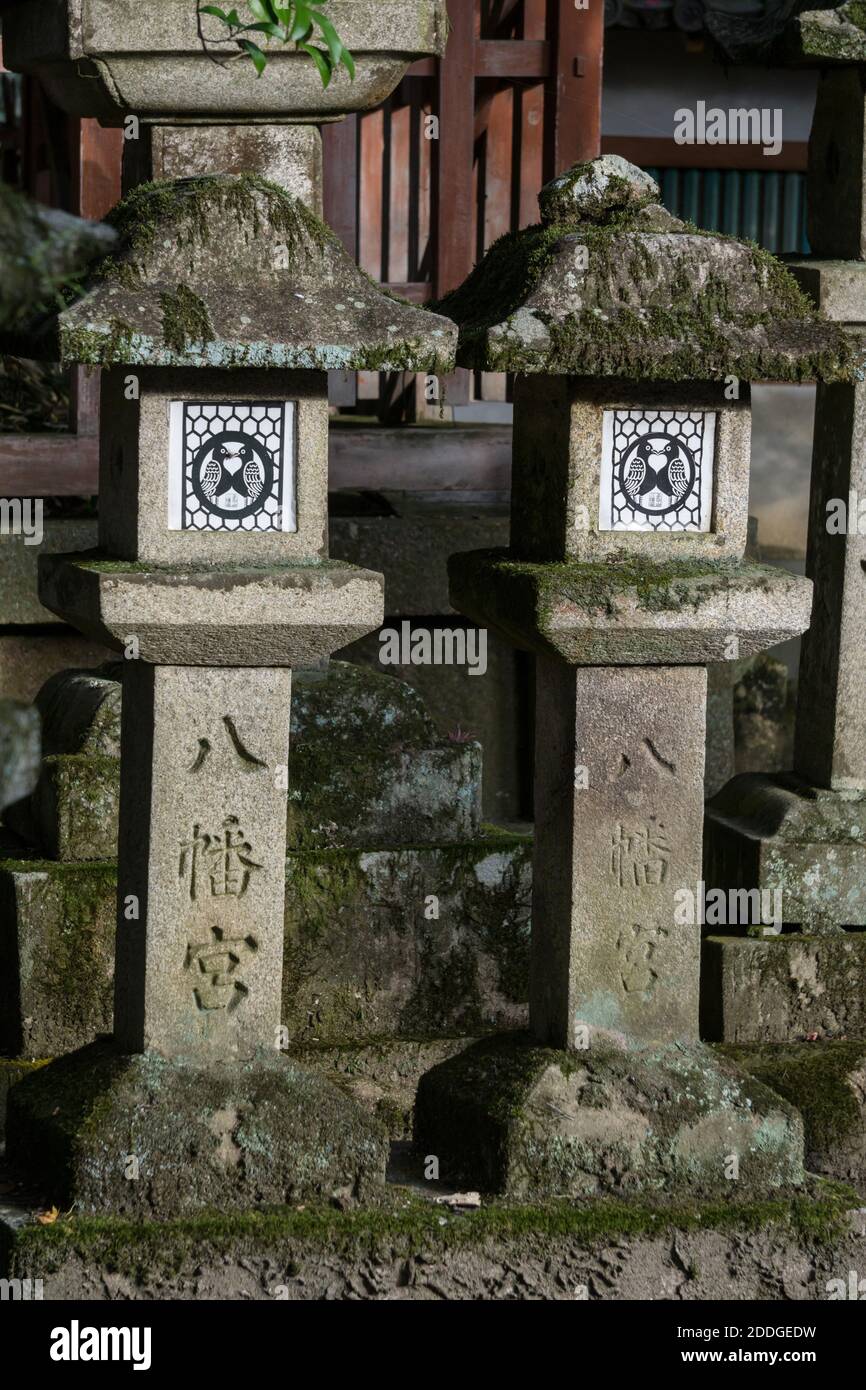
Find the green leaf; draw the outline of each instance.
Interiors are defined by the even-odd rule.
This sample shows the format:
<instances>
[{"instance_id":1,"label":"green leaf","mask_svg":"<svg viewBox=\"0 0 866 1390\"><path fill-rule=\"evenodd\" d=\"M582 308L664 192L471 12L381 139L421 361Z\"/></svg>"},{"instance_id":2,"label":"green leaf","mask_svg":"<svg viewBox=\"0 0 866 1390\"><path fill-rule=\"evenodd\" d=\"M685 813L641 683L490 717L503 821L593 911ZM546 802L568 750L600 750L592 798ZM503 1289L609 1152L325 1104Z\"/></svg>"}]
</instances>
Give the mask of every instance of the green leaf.
<instances>
[{"instance_id":1,"label":"green leaf","mask_svg":"<svg viewBox=\"0 0 866 1390\"><path fill-rule=\"evenodd\" d=\"M280 25L269 21L267 22L244 25L239 32L261 32L272 38L285 42L287 37L285 29Z\"/></svg>"},{"instance_id":2,"label":"green leaf","mask_svg":"<svg viewBox=\"0 0 866 1390\"><path fill-rule=\"evenodd\" d=\"M267 57L258 46L251 41L247 40L239 40L239 45L248 55L253 63L258 77L260 78L267 64Z\"/></svg>"},{"instance_id":3,"label":"green leaf","mask_svg":"<svg viewBox=\"0 0 866 1390\"><path fill-rule=\"evenodd\" d=\"M200 7L200 13L214 16L226 23L230 22L228 14L218 6L212 5L206 5Z\"/></svg>"},{"instance_id":4,"label":"green leaf","mask_svg":"<svg viewBox=\"0 0 866 1390\"><path fill-rule=\"evenodd\" d=\"M324 14L314 9L311 13L318 24L329 51L332 66L335 67L339 64L343 50L343 44L333 25Z\"/></svg>"},{"instance_id":5,"label":"green leaf","mask_svg":"<svg viewBox=\"0 0 866 1390\"><path fill-rule=\"evenodd\" d=\"M299 43L299 48L310 56L315 62L321 78L323 87L327 88L330 82L332 74L332 69L327 56L323 51L311 45L304 43Z\"/></svg>"},{"instance_id":6,"label":"green leaf","mask_svg":"<svg viewBox=\"0 0 866 1390\"><path fill-rule=\"evenodd\" d=\"M341 56L341 62L346 69L349 75L351 81L355 81L356 69L353 57L349 50L344 47Z\"/></svg>"},{"instance_id":7,"label":"green leaf","mask_svg":"<svg viewBox=\"0 0 866 1390\"><path fill-rule=\"evenodd\" d=\"M256 19L260 21L271 21L276 18L269 11L269 7L264 2L264 0L248 0L249 7Z\"/></svg>"},{"instance_id":8,"label":"green leaf","mask_svg":"<svg viewBox=\"0 0 866 1390\"><path fill-rule=\"evenodd\" d=\"M294 7L295 13L295 22L290 34L290 40L295 41L305 40L314 28L313 24L310 6L301 0L297 0Z\"/></svg>"}]
</instances>

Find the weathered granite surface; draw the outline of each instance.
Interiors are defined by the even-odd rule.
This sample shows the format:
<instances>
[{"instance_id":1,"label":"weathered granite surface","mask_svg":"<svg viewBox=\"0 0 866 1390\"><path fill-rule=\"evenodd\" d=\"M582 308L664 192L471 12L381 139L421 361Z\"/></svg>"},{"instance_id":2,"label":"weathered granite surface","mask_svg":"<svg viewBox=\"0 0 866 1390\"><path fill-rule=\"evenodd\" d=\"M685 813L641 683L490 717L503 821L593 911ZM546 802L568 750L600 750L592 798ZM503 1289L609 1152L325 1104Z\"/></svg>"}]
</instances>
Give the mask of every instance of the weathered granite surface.
<instances>
[{"instance_id":1,"label":"weathered granite surface","mask_svg":"<svg viewBox=\"0 0 866 1390\"><path fill-rule=\"evenodd\" d=\"M721 1052L796 1107L804 1121L806 1166L810 1172L851 1184L866 1197L866 1041L815 1041L790 1045L724 1046Z\"/></svg>"},{"instance_id":2,"label":"weathered granite surface","mask_svg":"<svg viewBox=\"0 0 866 1390\"><path fill-rule=\"evenodd\" d=\"M387 1146L385 1130L342 1090L284 1057L263 1052L242 1064L185 1065L153 1053L123 1055L114 1043L100 1042L41 1067L15 1084L8 1095L7 1148L10 1163L56 1194L59 1203L83 1213L166 1219L209 1208L227 1211L327 1197L340 1190L356 1195L384 1180Z\"/></svg>"},{"instance_id":3,"label":"weathered granite surface","mask_svg":"<svg viewBox=\"0 0 866 1390\"><path fill-rule=\"evenodd\" d=\"M384 609L382 576L331 560L256 568L239 564L160 567L113 560L91 551L80 556L43 557L40 562L40 598L58 615L114 650L123 651L137 637L139 657L146 663L250 667L312 666L328 654L381 625Z\"/></svg>"},{"instance_id":4,"label":"weathered granite surface","mask_svg":"<svg viewBox=\"0 0 866 1390\"><path fill-rule=\"evenodd\" d=\"M706 810L705 877L709 886L726 890L743 888L781 891L783 921L811 933L835 933L847 927L866 927L866 793L859 791L833 791L815 787L790 773L773 774L739 774L709 801Z\"/></svg>"},{"instance_id":5,"label":"weathered granite surface","mask_svg":"<svg viewBox=\"0 0 866 1390\"><path fill-rule=\"evenodd\" d=\"M452 370L457 331L449 320L388 295L358 268L334 233L299 200L257 174L217 175L140 185L107 217L119 236L118 250L95 270L82 297L35 331L29 354L58 356L65 364L277 368L296 370L406 370L437 373Z\"/></svg>"},{"instance_id":6,"label":"weathered granite surface","mask_svg":"<svg viewBox=\"0 0 866 1390\"><path fill-rule=\"evenodd\" d=\"M73 114L98 117L106 124L121 124L130 111L146 122L177 114L209 121L245 118L289 121L330 119L379 104L391 94L413 57L442 54L448 33L445 0L329 0L328 16L356 60L355 82L342 70L324 90L317 70L308 57L293 47L256 35L270 57L266 80L259 81L251 63L216 62L237 52L234 43L225 48L225 26L181 0L161 0L157 11L135 5L118 7L118 0L41 0L38 16L30 4L21 4L4 16L5 61L11 69L37 73L56 104ZM199 30L199 22L210 49L206 52Z\"/></svg>"},{"instance_id":7,"label":"weathered granite surface","mask_svg":"<svg viewBox=\"0 0 866 1390\"><path fill-rule=\"evenodd\" d=\"M676 891L695 888L701 873L706 676L703 668L572 668L551 657L538 659L536 687L536 813L533 878L530 1008L534 1036L556 1048L585 1047L580 1034L612 1035L646 1043L691 1042L698 1037L699 928L677 923Z\"/></svg>"},{"instance_id":8,"label":"weathered granite surface","mask_svg":"<svg viewBox=\"0 0 866 1390\"><path fill-rule=\"evenodd\" d=\"M29 793L35 784L38 773L40 754L40 725L37 710L25 704L8 700L0 700L0 810Z\"/></svg>"},{"instance_id":9,"label":"weathered granite surface","mask_svg":"<svg viewBox=\"0 0 866 1390\"><path fill-rule=\"evenodd\" d=\"M290 1042L361 1040L373 1036L434 1037L524 1026L528 1015L531 842L529 838L494 833L453 846L291 853L287 856L280 1021ZM29 1058L55 1055L84 1045L112 1028L117 873L114 862L60 863L23 858L0 860L0 1052ZM433 894L439 917L426 917Z\"/></svg>"},{"instance_id":10,"label":"weathered granite surface","mask_svg":"<svg viewBox=\"0 0 866 1390\"><path fill-rule=\"evenodd\" d=\"M866 1001L862 984L866 966L866 931L826 936L811 936L795 933L758 938L711 935L704 940L701 1019L703 1037L737 1044L794 1043L813 1037L820 1039L866 1038Z\"/></svg>"},{"instance_id":11,"label":"weathered granite surface","mask_svg":"<svg viewBox=\"0 0 866 1390\"><path fill-rule=\"evenodd\" d=\"M13 1056L44 1059L79 1047L111 1029L114 988L114 951L117 881L116 866L106 863L70 864L4 859L0 868L0 1052Z\"/></svg>"},{"instance_id":12,"label":"weathered granite surface","mask_svg":"<svg viewBox=\"0 0 866 1390\"><path fill-rule=\"evenodd\" d=\"M321 218L323 211L323 157L321 134L315 125L292 126L257 123L245 125L171 125L151 124L141 126L138 140L124 142L124 190L146 183L217 174L239 175L257 173L299 199Z\"/></svg>"},{"instance_id":13,"label":"weathered granite surface","mask_svg":"<svg viewBox=\"0 0 866 1390\"><path fill-rule=\"evenodd\" d=\"M133 661L124 673L119 841L114 1037L129 1052L155 1051L167 1057L217 1061L249 1058L259 1049L277 1047L280 1020L286 805L280 774L288 765L291 671L152 666Z\"/></svg>"},{"instance_id":14,"label":"weathered granite surface","mask_svg":"<svg viewBox=\"0 0 866 1390\"><path fill-rule=\"evenodd\" d=\"M822 260L811 258L801 261L786 261L787 268L825 317L838 322L857 323L866 322L866 262L845 260Z\"/></svg>"},{"instance_id":15,"label":"weathered granite surface","mask_svg":"<svg viewBox=\"0 0 866 1390\"><path fill-rule=\"evenodd\" d=\"M427 1072L419 1082L414 1135L419 1152L438 1155L442 1180L520 1199L554 1196L583 1197L625 1193L687 1191L690 1196L763 1196L804 1183L802 1120L789 1104L699 1043L623 1050L599 1038L584 1052L560 1052L533 1044L528 1035L484 1041Z\"/></svg>"},{"instance_id":16,"label":"weathered granite surface","mask_svg":"<svg viewBox=\"0 0 866 1390\"><path fill-rule=\"evenodd\" d=\"M43 536L39 545L24 545L19 538L0 537L0 623L4 628L17 625L58 624L58 618L39 602L37 592L38 559L40 554L83 551L97 544L97 522L95 517L74 518L45 516L43 522Z\"/></svg>"}]
</instances>

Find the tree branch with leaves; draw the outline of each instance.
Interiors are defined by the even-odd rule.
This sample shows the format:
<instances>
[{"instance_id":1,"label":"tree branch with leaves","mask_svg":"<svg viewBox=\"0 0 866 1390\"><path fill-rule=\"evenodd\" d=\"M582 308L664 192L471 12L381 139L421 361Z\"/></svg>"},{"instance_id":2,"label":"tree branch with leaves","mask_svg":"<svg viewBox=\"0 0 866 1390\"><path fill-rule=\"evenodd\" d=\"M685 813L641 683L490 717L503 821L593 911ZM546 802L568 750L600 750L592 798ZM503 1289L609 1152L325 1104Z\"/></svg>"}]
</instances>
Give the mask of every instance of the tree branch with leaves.
<instances>
[{"instance_id":1,"label":"tree branch with leaves","mask_svg":"<svg viewBox=\"0 0 866 1390\"><path fill-rule=\"evenodd\" d=\"M314 61L320 75L323 87L327 88L341 65L353 81L355 74L355 62L333 24L322 10L300 0L284 3L279 0L246 0L245 8L254 18L248 23L236 7L228 10L212 4L198 5L199 29L205 49L212 51L202 32L201 15L209 15L221 22L228 31L226 38L217 42L232 43L238 51L235 57L249 59L260 78L267 65L268 57L252 34L293 46ZM324 5L328 0L319 0Z\"/></svg>"}]
</instances>

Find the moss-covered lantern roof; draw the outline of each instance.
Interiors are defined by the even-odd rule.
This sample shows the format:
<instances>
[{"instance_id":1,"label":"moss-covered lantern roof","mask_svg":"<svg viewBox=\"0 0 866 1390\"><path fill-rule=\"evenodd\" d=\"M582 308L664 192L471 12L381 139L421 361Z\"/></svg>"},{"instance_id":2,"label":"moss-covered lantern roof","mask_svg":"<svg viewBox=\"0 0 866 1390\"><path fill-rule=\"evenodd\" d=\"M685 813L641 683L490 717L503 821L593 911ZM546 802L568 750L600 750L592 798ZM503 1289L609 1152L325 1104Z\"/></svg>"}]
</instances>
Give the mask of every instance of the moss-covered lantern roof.
<instances>
[{"instance_id":1,"label":"moss-covered lantern roof","mask_svg":"<svg viewBox=\"0 0 866 1390\"><path fill-rule=\"evenodd\" d=\"M298 200L278 186L254 175L219 175L141 185L106 218L119 234L117 249L98 266L64 309L47 317L17 350L58 358L66 364L285 368L448 372L453 365L457 329L450 321L387 294L357 266L328 227Z\"/></svg>"},{"instance_id":2,"label":"moss-covered lantern roof","mask_svg":"<svg viewBox=\"0 0 866 1390\"><path fill-rule=\"evenodd\" d=\"M702 231L673 217L659 203L659 188L647 174L615 155L574 167L541 191L541 224L499 239L464 284L435 306L459 324L458 363L469 368L533 373L668 380L721 380L731 375L747 380L847 379L855 372L854 349L839 327L822 319L781 262L753 244Z\"/></svg>"}]
</instances>

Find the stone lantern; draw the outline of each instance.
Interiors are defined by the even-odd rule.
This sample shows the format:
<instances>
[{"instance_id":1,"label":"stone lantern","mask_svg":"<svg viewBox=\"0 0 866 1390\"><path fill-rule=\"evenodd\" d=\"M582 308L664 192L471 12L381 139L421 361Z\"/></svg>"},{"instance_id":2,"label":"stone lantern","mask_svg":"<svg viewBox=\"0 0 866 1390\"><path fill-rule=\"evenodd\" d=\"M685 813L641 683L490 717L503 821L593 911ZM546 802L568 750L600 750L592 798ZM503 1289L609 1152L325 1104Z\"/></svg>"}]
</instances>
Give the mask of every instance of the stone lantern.
<instances>
[{"instance_id":1,"label":"stone lantern","mask_svg":"<svg viewBox=\"0 0 866 1390\"><path fill-rule=\"evenodd\" d=\"M436 1068L422 1080L416 1120L422 1151L438 1154L442 1172L493 1190L571 1194L639 1188L726 1192L767 1190L802 1180L800 1123L785 1104L698 1043L702 820L707 663L733 660L800 634L810 623L811 584L783 571L745 562L750 446L749 381L846 373L848 348L836 328L821 321L781 266L758 248L689 228L662 209L654 181L620 158L606 157L573 169L542 190L542 225L500 240L465 284L440 306L460 324L459 362L468 367L517 372L510 551L455 555L450 563L451 603L475 622L488 623L537 654L535 794L530 1039L488 1044Z\"/></svg>"},{"instance_id":2,"label":"stone lantern","mask_svg":"<svg viewBox=\"0 0 866 1390\"><path fill-rule=\"evenodd\" d=\"M358 59L357 78L322 91L316 71L301 55L278 52L261 81L248 64L219 68L200 51L192 3L175 0L148 9L84 0L41 6L38 25L25 4L6 20L7 62L39 74L65 108L117 122L132 108L150 129L147 145L157 181L137 185L110 218L120 240L78 299L35 332L31 350L102 370L99 551L41 559L40 594L47 607L125 655L114 1041L62 1057L23 1084L9 1115L8 1154L83 1210L163 1217L207 1206L239 1208L383 1180L387 1145L384 1133L346 1094L279 1056L291 669L313 666L383 622L383 577L327 557L328 369L444 372L452 367L457 330L447 321L385 295L353 262L319 216L318 122L382 100L415 56L439 51L440 6L426 0L374 6L335 3L329 12Z\"/></svg>"}]
</instances>

